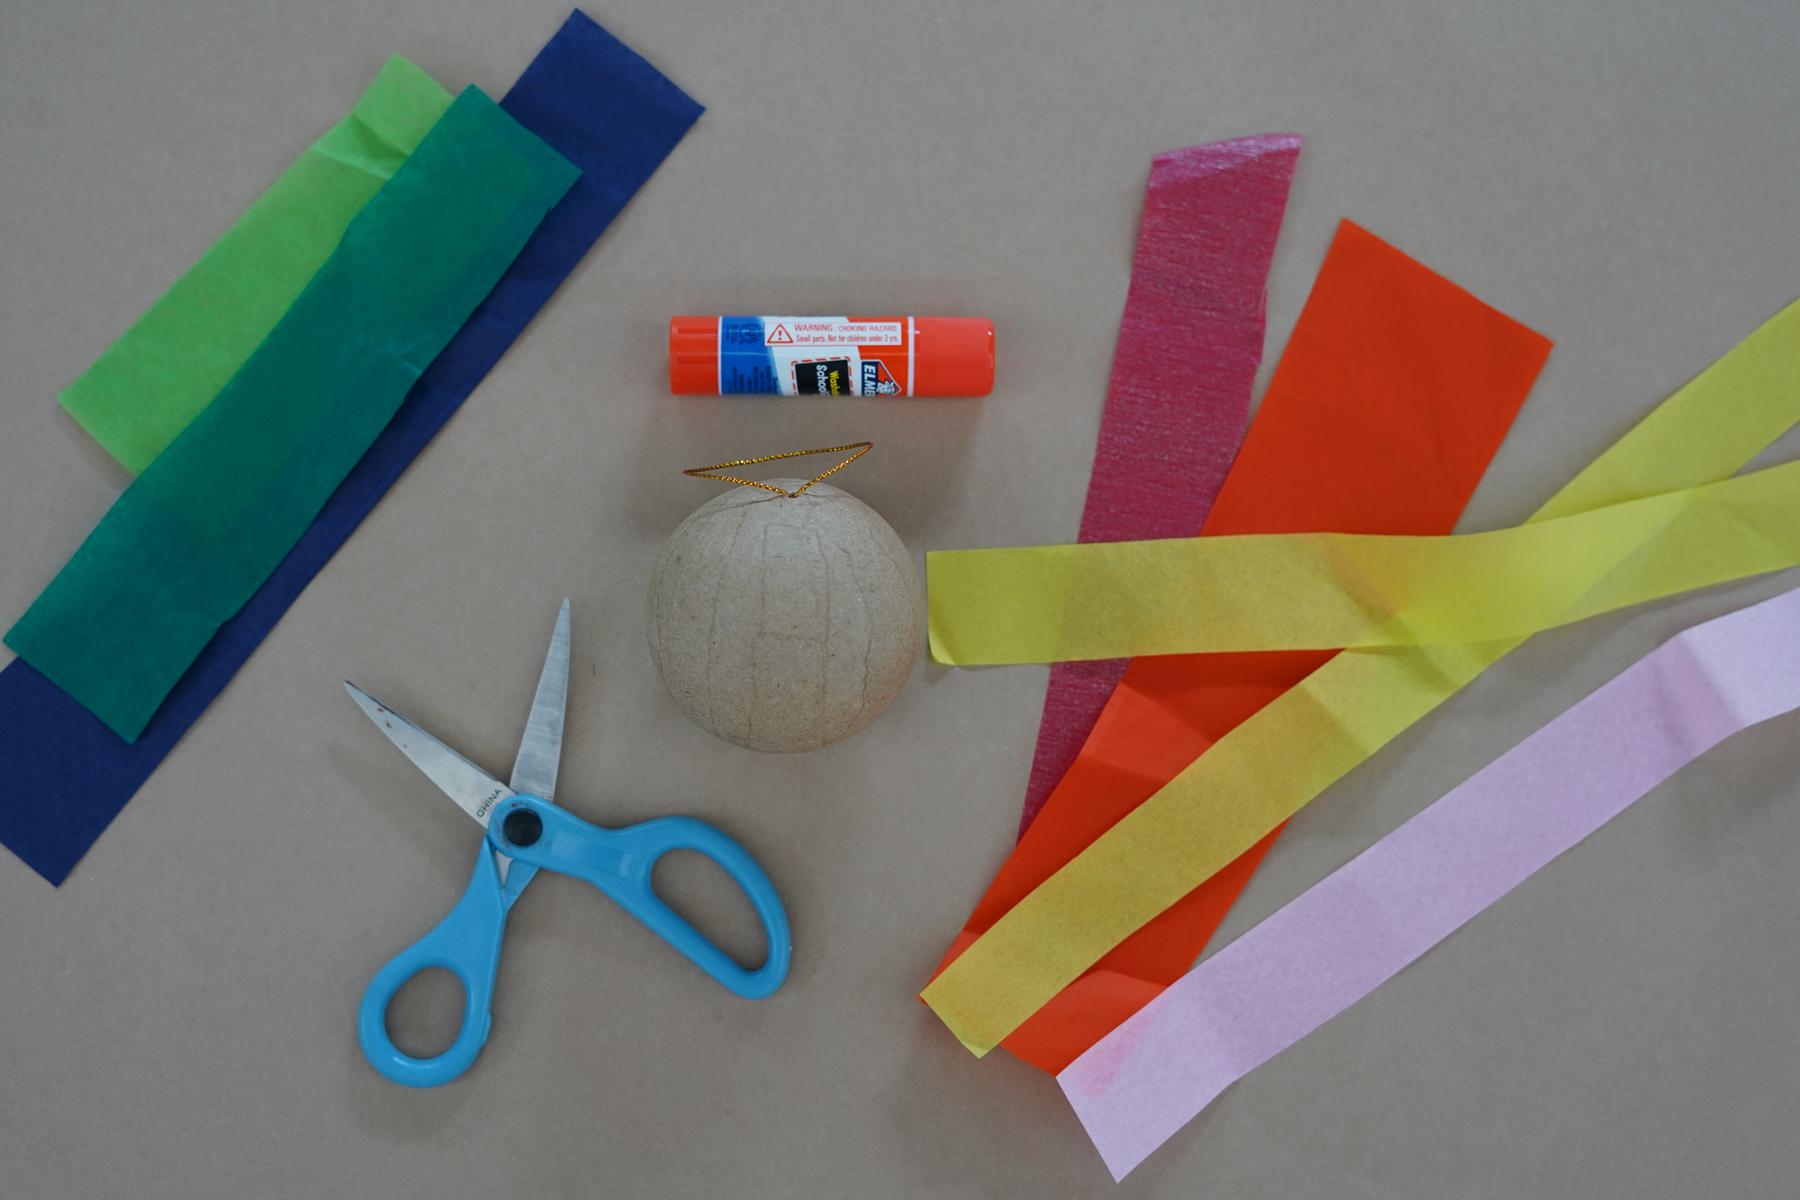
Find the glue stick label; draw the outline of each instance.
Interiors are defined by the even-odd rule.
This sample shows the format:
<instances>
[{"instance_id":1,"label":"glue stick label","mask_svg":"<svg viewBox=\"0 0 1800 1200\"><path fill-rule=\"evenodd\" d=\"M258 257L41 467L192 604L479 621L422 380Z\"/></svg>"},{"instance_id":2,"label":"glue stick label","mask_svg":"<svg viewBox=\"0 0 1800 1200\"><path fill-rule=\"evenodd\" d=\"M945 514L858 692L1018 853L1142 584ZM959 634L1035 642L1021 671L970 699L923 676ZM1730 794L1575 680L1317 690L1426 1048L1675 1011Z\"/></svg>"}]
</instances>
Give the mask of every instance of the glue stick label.
<instances>
[{"instance_id":1,"label":"glue stick label","mask_svg":"<svg viewBox=\"0 0 1800 1200\"><path fill-rule=\"evenodd\" d=\"M719 394L837 395L911 395L913 333L909 319L895 317L797 316L724 316L719 319Z\"/></svg>"}]
</instances>

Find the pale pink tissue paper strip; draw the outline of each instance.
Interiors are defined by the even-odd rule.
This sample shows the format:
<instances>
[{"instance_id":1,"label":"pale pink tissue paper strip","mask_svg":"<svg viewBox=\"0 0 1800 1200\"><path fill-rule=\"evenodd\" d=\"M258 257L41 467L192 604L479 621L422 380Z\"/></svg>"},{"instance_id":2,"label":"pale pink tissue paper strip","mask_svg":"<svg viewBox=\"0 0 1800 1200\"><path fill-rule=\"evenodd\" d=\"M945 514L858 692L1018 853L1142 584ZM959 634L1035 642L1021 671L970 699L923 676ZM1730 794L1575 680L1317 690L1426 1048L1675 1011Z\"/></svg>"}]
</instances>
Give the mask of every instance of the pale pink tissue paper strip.
<instances>
[{"instance_id":1,"label":"pale pink tissue paper strip","mask_svg":"<svg viewBox=\"0 0 1800 1200\"><path fill-rule=\"evenodd\" d=\"M1800 589L1686 630L1638 662L1192 971L1062 1071L1057 1079L1115 1179L1121 1179L1230 1085L1345 1010L1688 763L1740 730L1800 707Z\"/></svg>"},{"instance_id":2,"label":"pale pink tissue paper strip","mask_svg":"<svg viewBox=\"0 0 1800 1200\"><path fill-rule=\"evenodd\" d=\"M1154 158L1141 213L1139 233L1078 541L1097 542L1193 536L1200 528L1245 437L1252 386L1262 356L1267 275L1302 140L1297 135L1267 134L1175 150ZM1125 669L1126 659L1052 665L1021 821L1022 834L1077 755Z\"/></svg>"}]
</instances>

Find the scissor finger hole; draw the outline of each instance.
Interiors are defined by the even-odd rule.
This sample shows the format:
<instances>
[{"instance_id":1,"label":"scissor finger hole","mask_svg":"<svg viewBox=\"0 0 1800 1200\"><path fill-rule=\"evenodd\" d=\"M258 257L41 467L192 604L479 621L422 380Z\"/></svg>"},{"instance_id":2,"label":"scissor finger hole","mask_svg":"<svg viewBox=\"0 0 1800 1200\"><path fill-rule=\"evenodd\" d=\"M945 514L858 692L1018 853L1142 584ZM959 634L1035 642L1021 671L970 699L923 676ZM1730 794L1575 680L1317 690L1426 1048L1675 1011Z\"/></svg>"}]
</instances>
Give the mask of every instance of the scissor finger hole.
<instances>
[{"instance_id":1,"label":"scissor finger hole","mask_svg":"<svg viewBox=\"0 0 1800 1200\"><path fill-rule=\"evenodd\" d=\"M675 849L663 855L653 867L651 885L658 897L746 970L753 970L764 962L769 951L760 920L740 887L714 861L697 852Z\"/></svg>"},{"instance_id":2,"label":"scissor finger hole","mask_svg":"<svg viewBox=\"0 0 1800 1200\"><path fill-rule=\"evenodd\" d=\"M466 1005L466 996L462 984L452 972L432 966L416 973L395 993L384 1018L389 1039L396 1049L411 1057L425 1059L435 1058L449 1049L459 1033Z\"/></svg>"}]
</instances>

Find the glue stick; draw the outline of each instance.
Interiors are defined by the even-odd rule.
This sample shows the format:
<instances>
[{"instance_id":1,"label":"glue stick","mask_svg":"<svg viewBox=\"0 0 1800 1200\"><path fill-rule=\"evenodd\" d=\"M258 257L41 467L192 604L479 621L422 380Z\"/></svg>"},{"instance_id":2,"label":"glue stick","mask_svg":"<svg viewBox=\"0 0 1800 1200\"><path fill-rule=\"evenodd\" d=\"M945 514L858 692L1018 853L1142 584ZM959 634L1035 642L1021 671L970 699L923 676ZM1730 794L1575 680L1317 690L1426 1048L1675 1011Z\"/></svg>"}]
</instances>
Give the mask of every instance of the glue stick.
<instances>
[{"instance_id":1,"label":"glue stick","mask_svg":"<svg viewBox=\"0 0 1800 1200\"><path fill-rule=\"evenodd\" d=\"M669 331L669 383L673 394L753 394L871 396L984 396L992 390L994 363L993 322L979 318L949 317L743 316L673 316Z\"/></svg>"}]
</instances>

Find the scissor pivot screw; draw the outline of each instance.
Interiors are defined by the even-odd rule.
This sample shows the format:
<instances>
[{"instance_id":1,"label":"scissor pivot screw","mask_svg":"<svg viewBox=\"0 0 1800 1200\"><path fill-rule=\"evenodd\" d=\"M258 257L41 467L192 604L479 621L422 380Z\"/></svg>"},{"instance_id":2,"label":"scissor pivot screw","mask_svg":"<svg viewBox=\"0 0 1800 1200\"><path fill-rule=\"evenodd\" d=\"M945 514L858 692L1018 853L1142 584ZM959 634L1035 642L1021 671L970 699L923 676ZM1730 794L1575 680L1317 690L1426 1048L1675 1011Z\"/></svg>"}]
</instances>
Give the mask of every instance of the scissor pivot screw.
<instances>
[{"instance_id":1,"label":"scissor pivot screw","mask_svg":"<svg viewBox=\"0 0 1800 1200\"><path fill-rule=\"evenodd\" d=\"M536 843L542 835L543 823L539 814L528 808L519 808L507 814L503 822L502 833L509 844L522 847L528 847Z\"/></svg>"}]
</instances>

